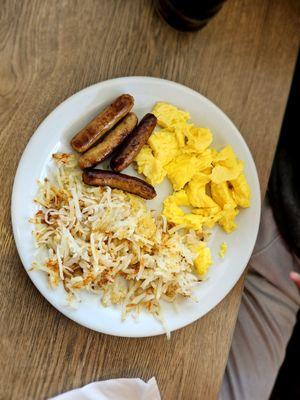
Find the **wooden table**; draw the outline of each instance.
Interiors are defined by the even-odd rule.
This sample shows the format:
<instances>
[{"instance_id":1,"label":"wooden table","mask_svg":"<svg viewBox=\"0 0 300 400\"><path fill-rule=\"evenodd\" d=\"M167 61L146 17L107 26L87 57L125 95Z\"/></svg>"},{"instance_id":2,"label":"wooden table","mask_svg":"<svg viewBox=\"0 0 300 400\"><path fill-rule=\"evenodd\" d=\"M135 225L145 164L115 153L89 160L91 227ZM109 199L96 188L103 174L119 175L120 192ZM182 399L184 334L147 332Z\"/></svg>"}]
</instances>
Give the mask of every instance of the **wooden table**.
<instances>
[{"instance_id":1,"label":"wooden table","mask_svg":"<svg viewBox=\"0 0 300 400\"><path fill-rule=\"evenodd\" d=\"M298 1L229 0L218 15L204 30L197 33L181 33L174 31L157 16L150 0L78 0L36 1L0 0L0 206L0 260L1 266L0 311L0 399L42 399L95 380L117 377L140 377L146 380L155 375L164 399L216 399L227 358L243 287L243 278L215 309L199 321L174 333L168 342L164 336L144 339L129 339L106 336L81 327L60 314L41 297L23 269L14 244L10 222L10 199L13 180L18 161L31 135L52 109L69 96L88 85L110 78L131 75L147 75L170 79L184 84L204 94L224 110L239 128L248 144L256 161L263 195L265 192L290 86L299 43L299 5Z\"/></svg>"}]
</instances>

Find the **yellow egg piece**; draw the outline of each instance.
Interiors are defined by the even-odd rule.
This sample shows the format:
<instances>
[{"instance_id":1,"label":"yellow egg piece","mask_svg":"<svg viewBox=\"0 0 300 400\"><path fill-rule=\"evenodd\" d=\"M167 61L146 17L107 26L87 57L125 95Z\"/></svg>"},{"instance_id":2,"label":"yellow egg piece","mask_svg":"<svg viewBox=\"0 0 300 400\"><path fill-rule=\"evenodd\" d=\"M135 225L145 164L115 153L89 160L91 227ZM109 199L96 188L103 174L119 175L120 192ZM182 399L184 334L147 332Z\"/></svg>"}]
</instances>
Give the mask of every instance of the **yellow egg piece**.
<instances>
[{"instance_id":1,"label":"yellow egg piece","mask_svg":"<svg viewBox=\"0 0 300 400\"><path fill-rule=\"evenodd\" d=\"M233 149L230 145L227 145L216 154L215 158L215 162L225 162L225 163L225 164L221 164L229 167L231 165L226 165L226 162L229 160L236 160L236 156Z\"/></svg>"},{"instance_id":2,"label":"yellow egg piece","mask_svg":"<svg viewBox=\"0 0 300 400\"><path fill-rule=\"evenodd\" d=\"M211 131L207 128L202 128L194 126L193 126L187 131L186 135L187 139L187 148L191 151L193 151L197 153L201 153L209 147L209 146L212 142L212 135Z\"/></svg>"},{"instance_id":3,"label":"yellow egg piece","mask_svg":"<svg viewBox=\"0 0 300 400\"><path fill-rule=\"evenodd\" d=\"M211 179L210 180L210 176L201 172L199 172L195 174L193 178L190 182L189 185L194 185L198 187L205 187L207 183L209 183Z\"/></svg>"},{"instance_id":4,"label":"yellow egg piece","mask_svg":"<svg viewBox=\"0 0 300 400\"><path fill-rule=\"evenodd\" d=\"M221 212L221 208L217 205L214 207L197 208L193 208L192 213L196 214L201 215L204 217L210 217L215 216Z\"/></svg>"},{"instance_id":5,"label":"yellow egg piece","mask_svg":"<svg viewBox=\"0 0 300 400\"><path fill-rule=\"evenodd\" d=\"M194 260L194 265L197 273L201 276L205 275L208 271L210 266L212 265L212 259L210 249L206 247L204 243L202 243L199 247L197 251L198 255L195 261Z\"/></svg>"},{"instance_id":6,"label":"yellow egg piece","mask_svg":"<svg viewBox=\"0 0 300 400\"><path fill-rule=\"evenodd\" d=\"M193 214L201 215L201 216L203 220L203 226L208 228L212 228L222 217L223 216L223 212L218 205L217 207L207 208L194 208L192 211Z\"/></svg>"},{"instance_id":7,"label":"yellow egg piece","mask_svg":"<svg viewBox=\"0 0 300 400\"><path fill-rule=\"evenodd\" d=\"M212 156L214 162L217 162L218 154L218 152L215 148L211 147L210 148Z\"/></svg>"},{"instance_id":8,"label":"yellow egg piece","mask_svg":"<svg viewBox=\"0 0 300 400\"><path fill-rule=\"evenodd\" d=\"M198 174L194 176L192 180L188 184L186 190L187 195L190 202L192 206L199 208L214 208L219 206L206 192L206 186L210 181L210 176L202 173L198 173Z\"/></svg>"},{"instance_id":9,"label":"yellow egg piece","mask_svg":"<svg viewBox=\"0 0 300 400\"><path fill-rule=\"evenodd\" d=\"M166 176L167 172L160 163L154 156L151 149L147 144L141 150L137 156L135 160L137 164L137 169L138 173L145 175L146 179L150 184L155 185L161 183Z\"/></svg>"},{"instance_id":10,"label":"yellow egg piece","mask_svg":"<svg viewBox=\"0 0 300 400\"><path fill-rule=\"evenodd\" d=\"M196 215L191 213L187 213L183 218L182 223L185 227L189 229L193 229L198 231L202 231L204 219L202 215Z\"/></svg>"},{"instance_id":11,"label":"yellow egg piece","mask_svg":"<svg viewBox=\"0 0 300 400\"><path fill-rule=\"evenodd\" d=\"M231 146L226 146L217 154L215 154L213 162L214 162L214 166L211 177L212 181L217 184L234 179L235 179L242 173L244 166L243 162L237 159L234 151Z\"/></svg>"},{"instance_id":12,"label":"yellow egg piece","mask_svg":"<svg viewBox=\"0 0 300 400\"><path fill-rule=\"evenodd\" d=\"M175 191L182 189L186 183L190 181L197 172L201 163L196 156L192 156L188 154L181 154L166 166L167 173L168 177L172 184Z\"/></svg>"},{"instance_id":13,"label":"yellow egg piece","mask_svg":"<svg viewBox=\"0 0 300 400\"><path fill-rule=\"evenodd\" d=\"M206 168L200 171L203 173L209 175L211 175L212 171L212 167L207 167L209 168Z\"/></svg>"},{"instance_id":14,"label":"yellow egg piece","mask_svg":"<svg viewBox=\"0 0 300 400\"><path fill-rule=\"evenodd\" d=\"M199 162L198 167L199 171L209 174L212 172L212 159L213 161L212 153L210 149L206 149L206 150L201 153L201 154L197 156Z\"/></svg>"},{"instance_id":15,"label":"yellow egg piece","mask_svg":"<svg viewBox=\"0 0 300 400\"><path fill-rule=\"evenodd\" d=\"M198 230L202 230L203 217L199 215L194 215L191 213L185 213L179 206L190 206L189 199L184 190L179 190L181 191L175 192L164 200L163 214L167 219L167 220L176 224L181 224L187 228L192 229Z\"/></svg>"},{"instance_id":16,"label":"yellow egg piece","mask_svg":"<svg viewBox=\"0 0 300 400\"><path fill-rule=\"evenodd\" d=\"M226 231L224 232L231 233L234 229L235 231L237 224L236 226L235 218L238 214L239 212L237 208L224 207L226 208L223 210L223 214L222 218L220 218L218 222L221 227Z\"/></svg>"},{"instance_id":17,"label":"yellow egg piece","mask_svg":"<svg viewBox=\"0 0 300 400\"><path fill-rule=\"evenodd\" d=\"M174 132L170 131L167 129L163 129L155 132L149 137L148 143L151 148L156 159L163 167L173 160L176 156L179 150L179 148Z\"/></svg>"},{"instance_id":18,"label":"yellow egg piece","mask_svg":"<svg viewBox=\"0 0 300 400\"><path fill-rule=\"evenodd\" d=\"M211 182L210 187L213 200L222 208L226 206L230 206L231 208L235 208L237 205L233 198L230 190L226 181L219 184L217 184L213 182Z\"/></svg>"},{"instance_id":19,"label":"yellow egg piece","mask_svg":"<svg viewBox=\"0 0 300 400\"><path fill-rule=\"evenodd\" d=\"M216 183L217 184L235 179L240 175L243 170L243 166L244 167L242 162L238 161L235 165L234 167L230 168L219 165L217 165L212 169L211 178L212 182Z\"/></svg>"},{"instance_id":20,"label":"yellow egg piece","mask_svg":"<svg viewBox=\"0 0 300 400\"><path fill-rule=\"evenodd\" d=\"M170 128L176 124L182 122L187 122L190 118L190 114L187 112L183 111L179 109L173 105L166 103L162 102L158 102L154 107L152 111L152 112L157 118L158 125L164 128Z\"/></svg>"},{"instance_id":21,"label":"yellow egg piece","mask_svg":"<svg viewBox=\"0 0 300 400\"><path fill-rule=\"evenodd\" d=\"M222 258L224 258L226 254L227 250L227 245L224 241L223 243L221 243L219 252L219 256Z\"/></svg>"},{"instance_id":22,"label":"yellow egg piece","mask_svg":"<svg viewBox=\"0 0 300 400\"><path fill-rule=\"evenodd\" d=\"M250 201L251 193L249 185L244 174L243 173L238 176L240 177L230 181L230 185L232 186L231 193L233 198L237 204L241 207L245 208L250 206Z\"/></svg>"},{"instance_id":23,"label":"yellow egg piece","mask_svg":"<svg viewBox=\"0 0 300 400\"><path fill-rule=\"evenodd\" d=\"M191 157L196 156L198 160L197 163L197 171L206 171L207 174L210 174L212 171L212 159L213 161L211 150L209 149L204 150L200 155L196 153L191 149L187 146L184 146L181 150L182 153L186 154Z\"/></svg>"},{"instance_id":24,"label":"yellow egg piece","mask_svg":"<svg viewBox=\"0 0 300 400\"><path fill-rule=\"evenodd\" d=\"M164 205L163 210L163 214L167 219L167 220L176 224L181 224L183 223L183 219L185 215L184 211L179 207L182 206L188 206L190 205L188 199L188 198L184 190L180 190L182 191L175 192L171 195L166 198L163 203Z\"/></svg>"},{"instance_id":25,"label":"yellow egg piece","mask_svg":"<svg viewBox=\"0 0 300 400\"><path fill-rule=\"evenodd\" d=\"M193 125L186 122L181 122L176 122L176 124L172 125L170 129L172 129L173 130L179 147L184 147L186 143L188 131Z\"/></svg>"}]
</instances>

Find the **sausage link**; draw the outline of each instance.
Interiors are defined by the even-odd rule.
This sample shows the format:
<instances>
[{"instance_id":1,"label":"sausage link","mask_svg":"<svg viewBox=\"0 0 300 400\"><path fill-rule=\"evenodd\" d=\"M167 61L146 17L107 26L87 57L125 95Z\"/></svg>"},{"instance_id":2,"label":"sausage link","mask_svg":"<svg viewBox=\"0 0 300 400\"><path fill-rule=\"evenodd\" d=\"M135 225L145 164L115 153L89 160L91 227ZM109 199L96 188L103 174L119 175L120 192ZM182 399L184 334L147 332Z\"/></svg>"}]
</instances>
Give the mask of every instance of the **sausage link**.
<instances>
[{"instance_id":1,"label":"sausage link","mask_svg":"<svg viewBox=\"0 0 300 400\"><path fill-rule=\"evenodd\" d=\"M97 116L84 128L75 135L71 142L73 149L81 153L85 152L87 150L99 139L119 121L126 115L127 115L132 108L134 104L134 99L131 95L127 94L123 94L116 99L111 105L107 107Z\"/></svg>"},{"instance_id":2,"label":"sausage link","mask_svg":"<svg viewBox=\"0 0 300 400\"><path fill-rule=\"evenodd\" d=\"M123 141L133 130L137 124L138 119L134 113L129 113L111 130L99 144L91 148L86 152L79 158L79 165L81 169L89 168L96 165L106 159Z\"/></svg>"},{"instance_id":3,"label":"sausage link","mask_svg":"<svg viewBox=\"0 0 300 400\"><path fill-rule=\"evenodd\" d=\"M132 133L124 142L120 148L120 150L111 160L110 165L112 170L119 172L126 168L135 158L143 146L149 138L155 127L157 122L157 119L152 113L146 114Z\"/></svg>"},{"instance_id":4,"label":"sausage link","mask_svg":"<svg viewBox=\"0 0 300 400\"><path fill-rule=\"evenodd\" d=\"M88 185L95 186L107 186L125 191L139 196L145 199L153 199L156 195L155 189L151 185L144 181L138 178L123 174L115 173L117 172L99 170L97 169L90 169L83 172L83 182Z\"/></svg>"}]
</instances>

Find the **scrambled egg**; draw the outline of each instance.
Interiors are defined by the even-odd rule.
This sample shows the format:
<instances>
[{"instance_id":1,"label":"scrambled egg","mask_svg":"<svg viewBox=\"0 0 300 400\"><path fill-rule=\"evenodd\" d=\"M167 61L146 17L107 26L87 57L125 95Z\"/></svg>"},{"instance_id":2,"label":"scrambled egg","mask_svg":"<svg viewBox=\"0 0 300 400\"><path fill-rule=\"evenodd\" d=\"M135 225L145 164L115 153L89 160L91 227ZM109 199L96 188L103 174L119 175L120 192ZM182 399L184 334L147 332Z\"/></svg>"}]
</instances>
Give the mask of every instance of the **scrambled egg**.
<instances>
[{"instance_id":1,"label":"scrambled egg","mask_svg":"<svg viewBox=\"0 0 300 400\"><path fill-rule=\"evenodd\" d=\"M182 225L190 229L198 230L202 230L203 218L201 215L194 215L191 213L185 213L179 206L183 206L187 207L191 205L188 198L187 194L184 190L180 190L167 197L164 201L164 208L163 213L167 219L169 221L177 225Z\"/></svg>"},{"instance_id":2,"label":"scrambled egg","mask_svg":"<svg viewBox=\"0 0 300 400\"><path fill-rule=\"evenodd\" d=\"M168 128L176 126L177 124L182 122L185 123L190 119L190 114L187 112L180 110L176 107L173 105L167 103L159 102L155 105L155 106L152 111L153 114L157 117L158 125L164 128Z\"/></svg>"},{"instance_id":3,"label":"scrambled egg","mask_svg":"<svg viewBox=\"0 0 300 400\"><path fill-rule=\"evenodd\" d=\"M244 167L243 162L237 159L231 146L227 146L222 149L219 153L215 155L214 160L215 165L212 171L211 178L212 182L216 183L216 184L232 180L238 178L242 172Z\"/></svg>"},{"instance_id":4,"label":"scrambled egg","mask_svg":"<svg viewBox=\"0 0 300 400\"><path fill-rule=\"evenodd\" d=\"M221 243L219 252L219 256L222 258L224 258L226 254L227 250L227 245L224 241L223 243Z\"/></svg>"},{"instance_id":5,"label":"scrambled egg","mask_svg":"<svg viewBox=\"0 0 300 400\"><path fill-rule=\"evenodd\" d=\"M155 185L160 184L167 174L167 172L160 163L154 156L151 148L146 144L141 150L136 158L137 165L137 169L138 173L146 175L147 180L150 184Z\"/></svg>"},{"instance_id":6,"label":"scrambled egg","mask_svg":"<svg viewBox=\"0 0 300 400\"><path fill-rule=\"evenodd\" d=\"M195 155L189 154L182 154L178 156L166 166L167 175L172 184L175 191L180 190L192 179L199 168L200 163Z\"/></svg>"},{"instance_id":7,"label":"scrambled egg","mask_svg":"<svg viewBox=\"0 0 300 400\"><path fill-rule=\"evenodd\" d=\"M201 128L190 125L189 128L186 133L187 142L184 151L187 152L194 152L200 154L206 149L207 149L212 142L213 139L212 134L210 130L206 128Z\"/></svg>"},{"instance_id":8,"label":"scrambled egg","mask_svg":"<svg viewBox=\"0 0 300 400\"><path fill-rule=\"evenodd\" d=\"M170 104L160 102L155 105L152 111L157 118L159 127L150 137L148 141L136 158L138 172L145 175L147 181L153 185L159 184L167 177L173 186L174 192L164 200L163 213L169 222L200 231L204 228L211 228L217 223L228 233L232 232L236 227L235 217L239 214L239 207L250 207L250 189L243 171L244 165L242 161L238 160L231 146L227 146L219 151L211 146L213 138L212 132L207 128L199 127L189 122L190 114ZM197 251L199 256L195 261L195 268L199 275L203 275L212 263L209 249L203 244ZM187 207L191 210L187 212L182 207ZM222 255L226 250L222 244Z\"/></svg>"},{"instance_id":9,"label":"scrambled egg","mask_svg":"<svg viewBox=\"0 0 300 400\"><path fill-rule=\"evenodd\" d=\"M245 208L250 206L250 189L247 181L245 176L242 172L236 179L230 181L230 184L233 190L231 192L234 200L238 206Z\"/></svg>"},{"instance_id":10,"label":"scrambled egg","mask_svg":"<svg viewBox=\"0 0 300 400\"><path fill-rule=\"evenodd\" d=\"M204 275L205 275L212 264L212 260L210 250L208 247L207 248L203 242L198 248L197 251L198 255L194 263L195 268L199 276Z\"/></svg>"}]
</instances>

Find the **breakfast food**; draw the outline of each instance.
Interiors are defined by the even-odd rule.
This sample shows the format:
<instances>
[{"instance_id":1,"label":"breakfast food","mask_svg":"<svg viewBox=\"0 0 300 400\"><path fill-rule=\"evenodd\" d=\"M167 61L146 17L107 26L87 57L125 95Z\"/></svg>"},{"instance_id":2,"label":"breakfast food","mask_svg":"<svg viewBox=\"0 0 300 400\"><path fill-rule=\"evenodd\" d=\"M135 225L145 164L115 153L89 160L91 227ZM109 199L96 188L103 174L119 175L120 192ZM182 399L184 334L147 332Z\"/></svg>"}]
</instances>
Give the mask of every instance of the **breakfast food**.
<instances>
[{"instance_id":1,"label":"breakfast food","mask_svg":"<svg viewBox=\"0 0 300 400\"><path fill-rule=\"evenodd\" d=\"M124 174L117 173L112 171L105 171L97 169L90 169L83 172L83 182L88 185L95 186L108 186L112 188L119 189L139 196L145 199L153 199L156 195L155 189L149 184L141 179Z\"/></svg>"},{"instance_id":2,"label":"breakfast food","mask_svg":"<svg viewBox=\"0 0 300 400\"><path fill-rule=\"evenodd\" d=\"M137 124L137 116L133 113L129 113L110 131L100 143L91 148L86 152L79 158L79 166L83 169L92 167L100 163L112 154L112 153L123 141L133 130Z\"/></svg>"},{"instance_id":3,"label":"breakfast food","mask_svg":"<svg viewBox=\"0 0 300 400\"><path fill-rule=\"evenodd\" d=\"M123 94L116 99L111 105L107 107L94 119L73 138L71 142L73 149L80 153L82 153L89 149L95 143L118 122L125 116L129 113L132 108L134 104L134 100L132 96L128 94Z\"/></svg>"},{"instance_id":4,"label":"breakfast food","mask_svg":"<svg viewBox=\"0 0 300 400\"><path fill-rule=\"evenodd\" d=\"M126 192L106 187L94 187L86 185L82 180L82 173L77 164L76 156L69 154L53 154L55 165L53 179L46 179L39 183L39 191L35 201L39 205L39 209L31 221L35 226L34 235L37 246L47 254L33 263L33 268L47 273L51 286L55 287L62 283L70 299L74 298L80 289L99 294L103 305L121 304L123 318L130 311L145 309L160 318L161 314L161 299L172 303L179 297L191 297L193 288L203 277L200 273L205 272L203 261L207 256L202 233L168 224L165 217L148 209L144 200Z\"/></svg>"},{"instance_id":5,"label":"breakfast food","mask_svg":"<svg viewBox=\"0 0 300 400\"><path fill-rule=\"evenodd\" d=\"M209 236L209 229L218 223L228 234L236 228L235 218L241 208L250 207L250 189L243 171L244 165L236 156L231 146L226 146L218 151L212 146L213 134L208 128L199 127L190 122L190 114L170 104L160 102L155 105L151 114L147 114L138 125L136 115L129 112L133 105L133 98L129 95L122 95L72 140L72 147L80 152L87 151L79 157L66 153L52 155L57 165L53 178L39 183L39 192L35 201L40 207L31 222L35 224L34 236L37 246L47 252L47 258L33 263L33 268L47 272L52 287L62 283L70 298L75 297L78 290L84 289L93 293L99 293L103 305L121 304L124 319L128 312L146 309L161 320L161 300L173 302L178 298L193 298L193 288L203 280L213 262L210 250L206 241ZM153 186L160 184L167 177L173 188L172 193L163 200L163 209L160 214L147 208L145 199L151 200L157 195ZM144 174L147 182L120 172L133 162L139 174ZM117 150L110 163L112 170L86 169L103 161ZM228 247L224 241L220 246L219 257L224 258ZM101 138L101 142L94 145Z\"/></svg>"},{"instance_id":6,"label":"breakfast food","mask_svg":"<svg viewBox=\"0 0 300 400\"><path fill-rule=\"evenodd\" d=\"M169 222L189 228L201 230L205 228L212 228L217 222L228 234L236 228L235 218L239 211L239 207L250 207L250 189L243 171L243 162L238 160L231 146L226 146L218 152L215 148L211 147L213 136L209 129L196 126L189 122L190 114L171 105L163 102L156 104L152 111L157 118L159 128L151 136L136 158L137 171L145 176L147 181L153 185L160 184L166 176L171 182L174 192L164 200L164 206L163 213ZM191 212L186 213L182 210L181 206L190 208Z\"/></svg>"},{"instance_id":7,"label":"breakfast food","mask_svg":"<svg viewBox=\"0 0 300 400\"><path fill-rule=\"evenodd\" d=\"M149 138L156 125L156 117L152 114L146 114L137 127L137 116L133 113L129 113L134 103L133 97L127 94L120 96L108 107L103 111L71 140L71 144L74 149L83 154L79 159L78 163L81 169L85 169L96 166L110 156L112 153L120 148L119 152L111 159L111 166L114 172L90 170L83 172L83 179L86 184L94 186L108 186L121 189L130 193L136 194L146 199L151 199L155 197L156 193L153 186L137 178L116 173L129 166ZM101 138L106 132L108 134L101 140ZM99 143L95 144L100 139Z\"/></svg>"},{"instance_id":8,"label":"breakfast food","mask_svg":"<svg viewBox=\"0 0 300 400\"><path fill-rule=\"evenodd\" d=\"M227 250L227 245L224 241L222 244L221 242L219 253L218 253L220 258L224 258L226 254Z\"/></svg>"},{"instance_id":9,"label":"breakfast food","mask_svg":"<svg viewBox=\"0 0 300 400\"><path fill-rule=\"evenodd\" d=\"M119 152L112 158L110 165L112 169L117 172L121 171L131 164L140 151L143 146L147 141L152 133L156 125L157 121L156 117L151 113L145 115L133 132L126 140L121 147Z\"/></svg>"}]
</instances>

